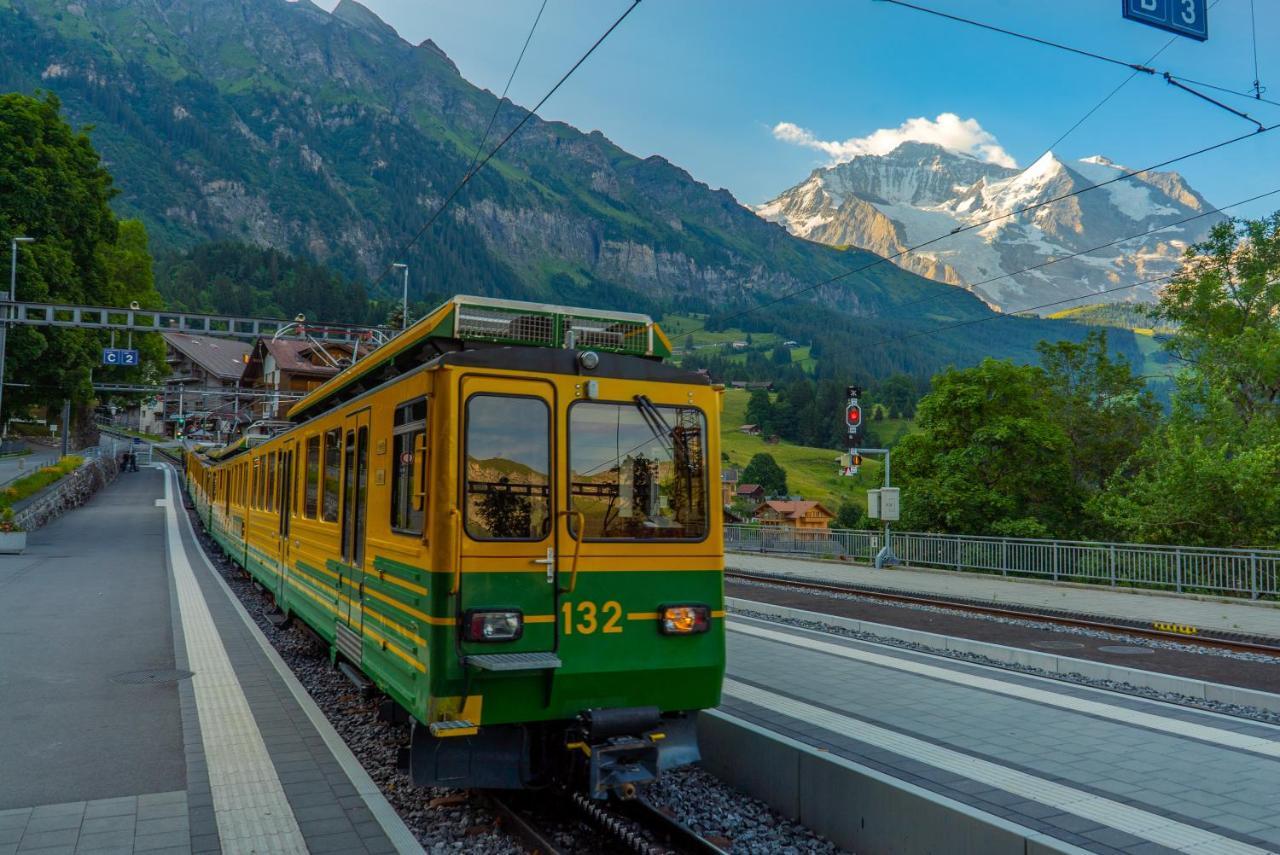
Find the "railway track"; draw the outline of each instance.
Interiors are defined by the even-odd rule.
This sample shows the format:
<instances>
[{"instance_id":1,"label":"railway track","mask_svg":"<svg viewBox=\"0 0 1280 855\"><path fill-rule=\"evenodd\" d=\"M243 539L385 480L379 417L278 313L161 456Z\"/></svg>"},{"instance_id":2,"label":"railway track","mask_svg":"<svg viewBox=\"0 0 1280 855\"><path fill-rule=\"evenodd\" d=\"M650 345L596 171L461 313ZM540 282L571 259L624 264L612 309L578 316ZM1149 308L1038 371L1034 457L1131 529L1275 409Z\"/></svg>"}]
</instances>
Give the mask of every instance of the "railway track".
<instances>
[{"instance_id":1,"label":"railway track","mask_svg":"<svg viewBox=\"0 0 1280 855\"><path fill-rule=\"evenodd\" d=\"M914 594L870 586L834 584L783 576L726 569L725 580L762 583L808 592L858 595L894 603L940 607L979 615L1035 621L1062 626L1099 630L1158 640L1197 644L1206 647L1276 656L1280 658L1280 643L1273 639L1242 635L1232 635L1155 620L1148 624L1117 619L1102 619L1095 615L1033 608L1001 606L982 601Z\"/></svg>"},{"instance_id":2,"label":"railway track","mask_svg":"<svg viewBox=\"0 0 1280 855\"><path fill-rule=\"evenodd\" d=\"M581 793L553 792L533 795L490 791L483 798L500 818L503 828L535 855L567 855L574 852L600 852L600 842L612 843L618 852L629 852L638 855L726 855L728 850L701 836L677 819L641 797L625 801L596 802ZM567 826L578 825L584 822L605 840L586 843L575 839L569 843L561 843Z\"/></svg>"}]
</instances>

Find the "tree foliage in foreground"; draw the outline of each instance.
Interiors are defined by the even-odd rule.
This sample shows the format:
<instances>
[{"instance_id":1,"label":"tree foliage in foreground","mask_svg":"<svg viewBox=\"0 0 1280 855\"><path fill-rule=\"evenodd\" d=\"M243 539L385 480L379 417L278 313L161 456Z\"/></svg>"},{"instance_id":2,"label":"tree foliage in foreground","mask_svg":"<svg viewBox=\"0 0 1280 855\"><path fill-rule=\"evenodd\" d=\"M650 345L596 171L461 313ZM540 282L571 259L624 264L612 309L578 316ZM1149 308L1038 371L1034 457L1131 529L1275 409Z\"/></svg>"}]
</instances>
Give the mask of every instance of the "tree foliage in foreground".
<instances>
[{"instance_id":1,"label":"tree foliage in foreground","mask_svg":"<svg viewBox=\"0 0 1280 855\"><path fill-rule=\"evenodd\" d=\"M788 494L785 470L777 463L773 456L767 453L756 453L741 472L739 478L739 484L758 484L763 488L766 496L784 496Z\"/></svg>"},{"instance_id":2,"label":"tree foliage in foreground","mask_svg":"<svg viewBox=\"0 0 1280 855\"><path fill-rule=\"evenodd\" d=\"M974 368L944 372L934 378L932 391L919 403L916 432L900 440L895 468L904 487L904 525L913 528L973 534L1036 537L1087 537L1097 534L1086 505L1116 473L1122 471L1158 421L1158 407L1125 360L1110 355L1105 332L1095 331L1083 342L1041 343L1042 368L989 359Z\"/></svg>"},{"instance_id":3,"label":"tree foliage in foreground","mask_svg":"<svg viewBox=\"0 0 1280 855\"><path fill-rule=\"evenodd\" d=\"M934 377L932 391L920 402L916 433L901 440L894 466L902 478L904 527L972 534L1051 536L1210 546L1280 546L1280 213L1262 220L1225 222L1215 227L1206 241L1189 249L1180 273L1162 293L1155 313L1169 333L1164 348L1182 366L1169 414L1164 418L1125 359L1111 356L1104 333L1094 331L1084 343L1040 344L1042 367L1021 367L991 359L972 369L946 371Z\"/></svg>"},{"instance_id":4,"label":"tree foliage in foreground","mask_svg":"<svg viewBox=\"0 0 1280 855\"><path fill-rule=\"evenodd\" d=\"M59 100L51 94L39 99L16 94L0 95L0 236L4 243L7 281L9 237L26 236L36 240L20 247L17 272L18 300L126 307L135 300L144 308L160 308L160 299L154 288L145 229L136 221L119 222L108 204L115 192L112 180L85 132L77 132L61 118ZM9 335L5 380L26 385L5 388L4 415L35 403L57 408L65 398L80 406L93 400L93 378L125 383L155 383L163 368L163 346L153 338L136 337L135 343L143 353L143 364L136 368L99 368L102 348L110 343L109 333L88 330L18 326ZM118 336L117 347L127 343Z\"/></svg>"},{"instance_id":5,"label":"tree foliage in foreground","mask_svg":"<svg viewBox=\"0 0 1280 855\"><path fill-rule=\"evenodd\" d=\"M1223 546L1280 546L1280 213L1262 220L1225 222L1214 227L1207 241L1190 249L1183 269L1161 296L1158 317L1177 326L1165 348L1186 367L1179 379L1170 418L1144 442L1134 459L1133 474L1114 478L1091 508L1119 536L1140 541Z\"/></svg>"}]
</instances>

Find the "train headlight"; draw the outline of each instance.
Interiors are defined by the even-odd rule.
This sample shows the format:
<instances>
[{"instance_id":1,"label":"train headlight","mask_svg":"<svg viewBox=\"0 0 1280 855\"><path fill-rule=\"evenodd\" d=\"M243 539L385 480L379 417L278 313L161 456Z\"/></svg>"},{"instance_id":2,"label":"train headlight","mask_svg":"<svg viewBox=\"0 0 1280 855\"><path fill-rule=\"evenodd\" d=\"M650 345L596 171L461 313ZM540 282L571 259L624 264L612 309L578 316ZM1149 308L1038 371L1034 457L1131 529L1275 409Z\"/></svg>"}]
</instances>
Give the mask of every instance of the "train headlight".
<instances>
[{"instance_id":1,"label":"train headlight","mask_svg":"<svg viewBox=\"0 0 1280 855\"><path fill-rule=\"evenodd\" d=\"M695 605L665 606L660 612L660 621L659 625L661 633L667 635L684 635L702 633L708 630L710 622L710 611L707 606Z\"/></svg>"},{"instance_id":2,"label":"train headlight","mask_svg":"<svg viewBox=\"0 0 1280 855\"><path fill-rule=\"evenodd\" d=\"M484 611L473 610L466 613L464 619L464 636L467 641L478 642L494 642L518 640L522 636L523 626L522 612L516 610Z\"/></svg>"}]
</instances>

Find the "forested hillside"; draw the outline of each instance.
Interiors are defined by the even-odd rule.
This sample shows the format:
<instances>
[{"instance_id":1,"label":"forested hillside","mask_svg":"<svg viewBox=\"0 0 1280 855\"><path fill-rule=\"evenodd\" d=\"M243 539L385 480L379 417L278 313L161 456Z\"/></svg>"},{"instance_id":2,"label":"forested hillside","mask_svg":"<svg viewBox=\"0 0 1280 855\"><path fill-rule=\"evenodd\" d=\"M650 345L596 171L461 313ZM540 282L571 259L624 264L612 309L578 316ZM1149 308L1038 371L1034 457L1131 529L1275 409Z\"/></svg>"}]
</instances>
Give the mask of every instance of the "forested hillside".
<instances>
[{"instance_id":1,"label":"forested hillside","mask_svg":"<svg viewBox=\"0 0 1280 855\"><path fill-rule=\"evenodd\" d=\"M0 0L0 88L29 92L44 88L59 93L72 124L87 125L117 180L116 211L144 221L158 250L182 250L210 241L236 241L317 261L354 282L377 282L373 299L397 298L400 284L380 275L393 260L410 264L412 299L423 303L433 294L476 293L659 312L674 309L732 315L794 292L799 295L735 323L819 341L823 364L839 375L855 370L882 377L899 370L919 376L989 354L1029 359L1036 340L1083 336L1080 326L1033 320L999 320L998 335L982 326L904 337L904 333L991 317L990 309L967 292L922 279L861 250L831 248L793 237L658 155L639 158L615 146L604 134L534 118L467 188L450 210L408 252L401 249L468 168L497 102L495 96L468 83L437 44L411 45L354 0L343 0L331 14L308 2L280 0L172 0L161 5L145 0ZM171 298L208 305L224 301L309 314L312 307L261 299L258 285L241 283L242 293L214 295L212 281L186 280L195 293L179 298L177 282L161 282ZM519 120L523 108L507 103L498 117L491 143Z\"/></svg>"}]
</instances>

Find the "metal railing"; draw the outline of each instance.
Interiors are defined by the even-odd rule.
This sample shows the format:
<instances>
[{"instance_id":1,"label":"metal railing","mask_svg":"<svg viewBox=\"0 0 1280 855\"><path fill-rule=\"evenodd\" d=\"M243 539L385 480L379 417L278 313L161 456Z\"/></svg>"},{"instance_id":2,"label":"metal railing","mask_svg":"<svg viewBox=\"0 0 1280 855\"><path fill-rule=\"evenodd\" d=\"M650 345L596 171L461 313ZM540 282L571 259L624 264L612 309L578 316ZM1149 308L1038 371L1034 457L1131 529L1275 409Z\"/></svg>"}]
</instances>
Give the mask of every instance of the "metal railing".
<instances>
[{"instance_id":1,"label":"metal railing","mask_svg":"<svg viewBox=\"0 0 1280 855\"><path fill-rule=\"evenodd\" d=\"M1254 599L1280 596L1280 549L1239 549L1123 543L988 537L910 532L891 532L893 553L906 565L1052 579L1060 581L1232 595ZM802 554L864 562L872 561L885 536L881 531L845 530L807 530L783 526L725 525L725 548L729 551Z\"/></svg>"}]
</instances>

